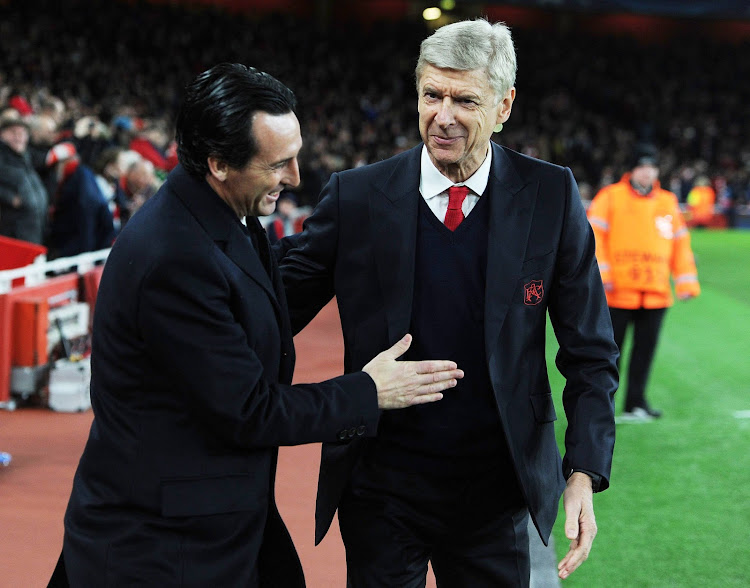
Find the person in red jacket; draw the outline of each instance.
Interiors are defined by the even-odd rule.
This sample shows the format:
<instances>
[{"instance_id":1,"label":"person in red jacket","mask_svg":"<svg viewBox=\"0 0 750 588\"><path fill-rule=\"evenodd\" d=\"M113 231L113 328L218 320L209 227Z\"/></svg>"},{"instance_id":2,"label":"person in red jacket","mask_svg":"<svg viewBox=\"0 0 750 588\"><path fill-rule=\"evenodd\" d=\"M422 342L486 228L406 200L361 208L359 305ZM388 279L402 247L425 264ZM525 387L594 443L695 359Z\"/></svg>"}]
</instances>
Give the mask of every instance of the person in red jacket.
<instances>
[{"instance_id":1,"label":"person in red jacket","mask_svg":"<svg viewBox=\"0 0 750 588\"><path fill-rule=\"evenodd\" d=\"M588 217L596 238L596 254L605 288L616 342L621 349L629 325L633 325L633 346L628 371L628 381L623 414L619 418L620 422L652 420L661 416L662 412L651 407L646 399L646 388L665 312L673 304L672 281L679 300L698 296L700 289L689 233L679 208L676 195L661 188L658 179L658 154L652 145L639 145L633 159L632 171L625 174L619 182L605 187L595 196L588 210Z\"/></svg>"}]
</instances>

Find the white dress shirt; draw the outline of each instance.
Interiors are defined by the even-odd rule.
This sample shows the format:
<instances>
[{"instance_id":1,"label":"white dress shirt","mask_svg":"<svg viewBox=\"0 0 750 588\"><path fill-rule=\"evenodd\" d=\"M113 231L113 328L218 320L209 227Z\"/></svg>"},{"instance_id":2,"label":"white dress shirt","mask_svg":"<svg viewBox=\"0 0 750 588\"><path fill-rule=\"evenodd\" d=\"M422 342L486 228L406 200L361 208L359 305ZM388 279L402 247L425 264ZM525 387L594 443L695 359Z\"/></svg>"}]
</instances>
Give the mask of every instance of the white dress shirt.
<instances>
[{"instance_id":1,"label":"white dress shirt","mask_svg":"<svg viewBox=\"0 0 750 588\"><path fill-rule=\"evenodd\" d=\"M419 190L426 203L440 221L444 222L449 201L448 189L455 184L449 179L440 173L429 157L426 146L423 146L421 157L421 168ZM467 217L476 204L479 198L485 191L488 181L492 158L492 149L488 148L487 156L475 173L464 182L454 185L461 186L466 185L470 190L462 205L463 215Z\"/></svg>"}]
</instances>

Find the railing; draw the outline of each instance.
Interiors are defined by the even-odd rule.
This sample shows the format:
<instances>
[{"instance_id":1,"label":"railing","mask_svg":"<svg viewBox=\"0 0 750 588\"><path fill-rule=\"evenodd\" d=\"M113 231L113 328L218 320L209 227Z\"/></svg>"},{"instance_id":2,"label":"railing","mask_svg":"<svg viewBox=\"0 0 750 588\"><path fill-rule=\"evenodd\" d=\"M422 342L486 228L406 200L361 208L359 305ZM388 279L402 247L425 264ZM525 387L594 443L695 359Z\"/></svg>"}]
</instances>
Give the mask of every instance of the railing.
<instances>
[{"instance_id":1,"label":"railing","mask_svg":"<svg viewBox=\"0 0 750 588\"><path fill-rule=\"evenodd\" d=\"M13 281L23 277L25 286L37 285L47 279L49 274L57 274L63 272L76 270L79 275L84 274L98 264L106 260L111 250L108 248L92 252L83 253L78 255L47 261L45 255L40 255L32 264L18 268L6 270L0 270L0 295L11 291Z\"/></svg>"}]
</instances>

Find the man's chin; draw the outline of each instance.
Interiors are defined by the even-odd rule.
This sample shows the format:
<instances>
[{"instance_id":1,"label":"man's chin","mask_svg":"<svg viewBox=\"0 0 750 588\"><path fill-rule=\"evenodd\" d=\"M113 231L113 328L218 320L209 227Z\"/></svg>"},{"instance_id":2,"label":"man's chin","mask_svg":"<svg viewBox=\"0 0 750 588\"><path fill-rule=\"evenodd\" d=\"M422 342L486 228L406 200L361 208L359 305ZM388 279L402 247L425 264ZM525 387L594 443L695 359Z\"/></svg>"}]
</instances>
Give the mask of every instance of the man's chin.
<instances>
[{"instance_id":1,"label":"man's chin","mask_svg":"<svg viewBox=\"0 0 750 588\"><path fill-rule=\"evenodd\" d=\"M455 144L446 146L444 145L439 145L432 142L427 145L428 152L434 161L438 162L444 165L448 165L456 163L460 157L461 154Z\"/></svg>"},{"instance_id":2,"label":"man's chin","mask_svg":"<svg viewBox=\"0 0 750 588\"><path fill-rule=\"evenodd\" d=\"M264 202L259 208L257 212L257 216L268 216L274 213L276 209L276 202L274 201L272 202Z\"/></svg>"}]
</instances>

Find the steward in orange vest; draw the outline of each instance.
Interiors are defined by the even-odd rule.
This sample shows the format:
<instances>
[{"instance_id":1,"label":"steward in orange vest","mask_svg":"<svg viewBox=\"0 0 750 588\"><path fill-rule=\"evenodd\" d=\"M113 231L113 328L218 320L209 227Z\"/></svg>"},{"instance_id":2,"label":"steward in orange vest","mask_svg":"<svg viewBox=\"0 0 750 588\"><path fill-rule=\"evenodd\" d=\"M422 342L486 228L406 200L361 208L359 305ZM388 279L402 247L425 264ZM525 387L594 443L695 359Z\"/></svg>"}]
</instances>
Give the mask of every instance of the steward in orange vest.
<instances>
[{"instance_id":1,"label":"steward in orange vest","mask_svg":"<svg viewBox=\"0 0 750 588\"><path fill-rule=\"evenodd\" d=\"M708 226L713 218L716 197L714 189L711 187L710 182L707 177L699 177L695 185L689 192L687 198L688 209L690 214L690 220L693 226Z\"/></svg>"},{"instance_id":2,"label":"steward in orange vest","mask_svg":"<svg viewBox=\"0 0 750 588\"><path fill-rule=\"evenodd\" d=\"M673 304L672 279L678 298L685 299L698 295L700 290L689 234L674 194L661 188L658 181L658 163L655 148L642 144L634 160L632 171L625 174L619 182L604 188L593 199L587 214L596 239L596 255L605 289L616 343L622 349L626 331L632 325L633 341L628 370L628 381L623 413L616 418L618 422L641 422L660 417L661 411L651 408L646 400L646 386L666 309Z\"/></svg>"},{"instance_id":3,"label":"steward in orange vest","mask_svg":"<svg viewBox=\"0 0 750 588\"><path fill-rule=\"evenodd\" d=\"M596 238L596 254L610 307L631 309L636 308L665 308L674 304L669 276L673 277L677 298L687 298L699 295L700 289L689 233L679 209L677 197L671 192L661 189L658 181L654 181L646 195L641 193L631 184L631 173L626 173L619 182L603 188L595 197L588 210L588 217Z\"/></svg>"}]
</instances>

